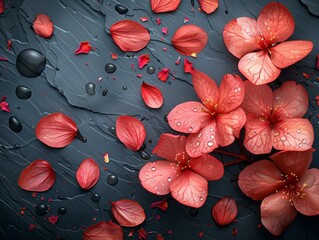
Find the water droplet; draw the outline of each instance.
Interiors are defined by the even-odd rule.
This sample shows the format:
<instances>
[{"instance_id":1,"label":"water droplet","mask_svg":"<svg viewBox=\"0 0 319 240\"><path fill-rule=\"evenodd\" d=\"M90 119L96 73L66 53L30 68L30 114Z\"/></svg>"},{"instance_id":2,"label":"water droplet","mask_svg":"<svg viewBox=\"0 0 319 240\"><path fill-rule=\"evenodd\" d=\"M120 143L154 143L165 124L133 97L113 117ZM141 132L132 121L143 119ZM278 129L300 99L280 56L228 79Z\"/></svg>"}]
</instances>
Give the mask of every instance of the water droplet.
<instances>
[{"instance_id":1,"label":"water droplet","mask_svg":"<svg viewBox=\"0 0 319 240\"><path fill-rule=\"evenodd\" d=\"M91 196L91 200L97 202L101 201L100 200L100 195L97 193L93 193Z\"/></svg>"},{"instance_id":2,"label":"water droplet","mask_svg":"<svg viewBox=\"0 0 319 240\"><path fill-rule=\"evenodd\" d=\"M140 156L143 160L149 160L151 158L150 154L143 150L141 148L138 152Z\"/></svg>"},{"instance_id":3,"label":"water droplet","mask_svg":"<svg viewBox=\"0 0 319 240\"><path fill-rule=\"evenodd\" d=\"M48 208L46 204L43 204L42 203L38 204L35 208L35 213L40 216L46 214L48 212Z\"/></svg>"},{"instance_id":4,"label":"water droplet","mask_svg":"<svg viewBox=\"0 0 319 240\"><path fill-rule=\"evenodd\" d=\"M301 133L301 130L299 129L298 128L297 133Z\"/></svg>"},{"instance_id":5,"label":"water droplet","mask_svg":"<svg viewBox=\"0 0 319 240\"><path fill-rule=\"evenodd\" d=\"M116 135L116 128L113 126L109 126L111 127L108 127L109 132L113 134L114 135Z\"/></svg>"},{"instance_id":6,"label":"water droplet","mask_svg":"<svg viewBox=\"0 0 319 240\"><path fill-rule=\"evenodd\" d=\"M257 135L257 134L254 130L253 135Z\"/></svg>"},{"instance_id":7,"label":"water droplet","mask_svg":"<svg viewBox=\"0 0 319 240\"><path fill-rule=\"evenodd\" d=\"M213 142L210 141L206 144L210 147L213 146Z\"/></svg>"},{"instance_id":8,"label":"water droplet","mask_svg":"<svg viewBox=\"0 0 319 240\"><path fill-rule=\"evenodd\" d=\"M214 135L211 135L211 139L213 140L214 139Z\"/></svg>"},{"instance_id":9,"label":"water droplet","mask_svg":"<svg viewBox=\"0 0 319 240\"><path fill-rule=\"evenodd\" d=\"M190 132L194 130L193 129L191 126L188 131Z\"/></svg>"},{"instance_id":10,"label":"water droplet","mask_svg":"<svg viewBox=\"0 0 319 240\"><path fill-rule=\"evenodd\" d=\"M189 210L189 214L193 217L196 217L198 214L198 209L196 208L192 208Z\"/></svg>"},{"instance_id":11,"label":"water droplet","mask_svg":"<svg viewBox=\"0 0 319 240\"><path fill-rule=\"evenodd\" d=\"M280 141L284 141L288 139L284 136L283 135L280 139L282 140Z\"/></svg>"},{"instance_id":12,"label":"water droplet","mask_svg":"<svg viewBox=\"0 0 319 240\"><path fill-rule=\"evenodd\" d=\"M179 126L182 124L179 122L177 122L176 125Z\"/></svg>"},{"instance_id":13,"label":"water droplet","mask_svg":"<svg viewBox=\"0 0 319 240\"><path fill-rule=\"evenodd\" d=\"M148 66L147 69L147 73L150 74L154 74L155 72L155 67L151 66Z\"/></svg>"},{"instance_id":14,"label":"water droplet","mask_svg":"<svg viewBox=\"0 0 319 240\"><path fill-rule=\"evenodd\" d=\"M102 96L106 96L108 92L108 89L104 89L102 93Z\"/></svg>"},{"instance_id":15,"label":"water droplet","mask_svg":"<svg viewBox=\"0 0 319 240\"><path fill-rule=\"evenodd\" d=\"M91 95L95 95L96 94L95 89L96 86L95 83L87 83L85 86L85 87L87 94Z\"/></svg>"},{"instance_id":16,"label":"water droplet","mask_svg":"<svg viewBox=\"0 0 319 240\"><path fill-rule=\"evenodd\" d=\"M112 186L116 185L118 182L118 177L116 175L112 174L108 176L107 179L107 183Z\"/></svg>"},{"instance_id":17,"label":"water droplet","mask_svg":"<svg viewBox=\"0 0 319 240\"><path fill-rule=\"evenodd\" d=\"M170 182L172 181L171 177L168 177L167 181Z\"/></svg>"},{"instance_id":18,"label":"water droplet","mask_svg":"<svg viewBox=\"0 0 319 240\"><path fill-rule=\"evenodd\" d=\"M194 112L197 112L197 108L195 106L193 109Z\"/></svg>"},{"instance_id":19,"label":"water droplet","mask_svg":"<svg viewBox=\"0 0 319 240\"><path fill-rule=\"evenodd\" d=\"M58 209L58 213L61 215L62 215L66 214L67 210L65 207L61 207Z\"/></svg>"},{"instance_id":20,"label":"water droplet","mask_svg":"<svg viewBox=\"0 0 319 240\"><path fill-rule=\"evenodd\" d=\"M300 143L298 145L299 147L303 147L301 146L304 144Z\"/></svg>"},{"instance_id":21,"label":"water droplet","mask_svg":"<svg viewBox=\"0 0 319 240\"><path fill-rule=\"evenodd\" d=\"M306 143L306 139L304 139L303 138L302 143Z\"/></svg>"},{"instance_id":22,"label":"water droplet","mask_svg":"<svg viewBox=\"0 0 319 240\"><path fill-rule=\"evenodd\" d=\"M149 175L146 175L147 180L149 177Z\"/></svg>"},{"instance_id":23,"label":"water droplet","mask_svg":"<svg viewBox=\"0 0 319 240\"><path fill-rule=\"evenodd\" d=\"M205 194L207 192L204 190L203 189L202 194Z\"/></svg>"},{"instance_id":24,"label":"water droplet","mask_svg":"<svg viewBox=\"0 0 319 240\"><path fill-rule=\"evenodd\" d=\"M16 96L20 99L27 99L31 97L32 93L30 89L28 87L24 86L17 86L16 89Z\"/></svg>"},{"instance_id":25,"label":"water droplet","mask_svg":"<svg viewBox=\"0 0 319 240\"><path fill-rule=\"evenodd\" d=\"M122 15L122 14L126 14L128 11L129 10L125 7L121 5L117 5L116 4L115 9L118 13Z\"/></svg>"},{"instance_id":26,"label":"water droplet","mask_svg":"<svg viewBox=\"0 0 319 240\"><path fill-rule=\"evenodd\" d=\"M151 182L154 183L155 181L155 179L152 179Z\"/></svg>"},{"instance_id":27,"label":"water droplet","mask_svg":"<svg viewBox=\"0 0 319 240\"><path fill-rule=\"evenodd\" d=\"M114 65L115 64L109 63L105 65L105 71L108 73L114 73L116 70L116 66Z\"/></svg>"},{"instance_id":28,"label":"water droplet","mask_svg":"<svg viewBox=\"0 0 319 240\"><path fill-rule=\"evenodd\" d=\"M278 100L279 100L279 96L276 96L275 99Z\"/></svg>"},{"instance_id":29,"label":"water droplet","mask_svg":"<svg viewBox=\"0 0 319 240\"><path fill-rule=\"evenodd\" d=\"M200 197L199 200L202 201L205 199L202 197Z\"/></svg>"},{"instance_id":30,"label":"water droplet","mask_svg":"<svg viewBox=\"0 0 319 240\"><path fill-rule=\"evenodd\" d=\"M11 130L15 132L19 132L22 131L22 125L21 123L16 117L12 116L9 119L9 126Z\"/></svg>"},{"instance_id":31,"label":"water droplet","mask_svg":"<svg viewBox=\"0 0 319 240\"><path fill-rule=\"evenodd\" d=\"M152 172L153 171L156 171L156 167L152 166L154 167L151 167Z\"/></svg>"},{"instance_id":32,"label":"water droplet","mask_svg":"<svg viewBox=\"0 0 319 240\"><path fill-rule=\"evenodd\" d=\"M46 63L46 58L41 53L36 50L32 49L28 49L21 51L18 55L16 61L16 66L20 74L24 76L29 78L33 78L38 76L41 74L45 67Z\"/></svg>"},{"instance_id":33,"label":"water droplet","mask_svg":"<svg viewBox=\"0 0 319 240\"><path fill-rule=\"evenodd\" d=\"M199 140L196 144L197 148L200 144L200 143Z\"/></svg>"},{"instance_id":34,"label":"water droplet","mask_svg":"<svg viewBox=\"0 0 319 240\"><path fill-rule=\"evenodd\" d=\"M275 137L279 135L279 133L277 132L273 134Z\"/></svg>"},{"instance_id":35,"label":"water droplet","mask_svg":"<svg viewBox=\"0 0 319 240\"><path fill-rule=\"evenodd\" d=\"M122 88L123 90L127 90L127 86L125 84Z\"/></svg>"}]
</instances>

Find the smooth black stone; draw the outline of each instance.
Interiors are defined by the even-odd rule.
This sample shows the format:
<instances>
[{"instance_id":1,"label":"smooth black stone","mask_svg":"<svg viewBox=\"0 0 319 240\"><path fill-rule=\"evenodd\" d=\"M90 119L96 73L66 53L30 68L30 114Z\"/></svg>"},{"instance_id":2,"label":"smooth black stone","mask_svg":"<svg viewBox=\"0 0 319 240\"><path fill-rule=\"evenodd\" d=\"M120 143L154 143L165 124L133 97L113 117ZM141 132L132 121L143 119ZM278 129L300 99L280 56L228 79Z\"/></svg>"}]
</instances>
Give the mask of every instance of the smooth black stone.
<instances>
[{"instance_id":1,"label":"smooth black stone","mask_svg":"<svg viewBox=\"0 0 319 240\"><path fill-rule=\"evenodd\" d=\"M95 95L96 94L95 87L96 89L96 85L93 83L87 83L85 86L85 87L87 94L91 95Z\"/></svg>"},{"instance_id":2,"label":"smooth black stone","mask_svg":"<svg viewBox=\"0 0 319 240\"><path fill-rule=\"evenodd\" d=\"M107 179L107 183L112 186L116 185L118 182L118 177L116 175L112 174L108 176Z\"/></svg>"},{"instance_id":3,"label":"smooth black stone","mask_svg":"<svg viewBox=\"0 0 319 240\"><path fill-rule=\"evenodd\" d=\"M105 65L105 71L108 73L114 73L116 70L116 65L112 64L113 63L109 63Z\"/></svg>"},{"instance_id":4,"label":"smooth black stone","mask_svg":"<svg viewBox=\"0 0 319 240\"><path fill-rule=\"evenodd\" d=\"M22 126L21 122L15 117L13 116L9 118L9 126L12 131L16 132L20 132L22 130Z\"/></svg>"},{"instance_id":5,"label":"smooth black stone","mask_svg":"<svg viewBox=\"0 0 319 240\"><path fill-rule=\"evenodd\" d=\"M198 209L196 208L192 208L189 210L189 214L193 217L196 217L198 214Z\"/></svg>"},{"instance_id":6,"label":"smooth black stone","mask_svg":"<svg viewBox=\"0 0 319 240\"><path fill-rule=\"evenodd\" d=\"M99 202L101 197L100 196L98 193L93 193L91 196L92 201Z\"/></svg>"},{"instance_id":7,"label":"smooth black stone","mask_svg":"<svg viewBox=\"0 0 319 240\"><path fill-rule=\"evenodd\" d=\"M122 15L122 14L126 14L128 11L129 10L125 7L121 5L117 5L116 4L115 9L118 13Z\"/></svg>"},{"instance_id":8,"label":"smooth black stone","mask_svg":"<svg viewBox=\"0 0 319 240\"><path fill-rule=\"evenodd\" d=\"M28 87L24 86L17 86L16 89L16 96L20 99L27 99L31 97L32 93L30 89Z\"/></svg>"},{"instance_id":9,"label":"smooth black stone","mask_svg":"<svg viewBox=\"0 0 319 240\"><path fill-rule=\"evenodd\" d=\"M107 88L106 90L105 88L102 93L102 96L106 96L108 92Z\"/></svg>"},{"instance_id":10,"label":"smooth black stone","mask_svg":"<svg viewBox=\"0 0 319 240\"><path fill-rule=\"evenodd\" d=\"M66 214L67 210L65 207L61 207L58 209L58 213L61 215L62 215Z\"/></svg>"},{"instance_id":11,"label":"smooth black stone","mask_svg":"<svg viewBox=\"0 0 319 240\"><path fill-rule=\"evenodd\" d=\"M21 51L17 57L16 62L16 66L20 74L24 76L29 78L33 78L38 76L42 73L45 68L46 62L46 57L36 50L32 49L28 49Z\"/></svg>"},{"instance_id":12,"label":"smooth black stone","mask_svg":"<svg viewBox=\"0 0 319 240\"><path fill-rule=\"evenodd\" d=\"M111 126L107 129L114 135L116 135L116 128L113 126Z\"/></svg>"},{"instance_id":13,"label":"smooth black stone","mask_svg":"<svg viewBox=\"0 0 319 240\"><path fill-rule=\"evenodd\" d=\"M48 208L46 204L38 204L35 208L35 212L36 214L41 216L42 215L46 214L48 212Z\"/></svg>"},{"instance_id":14,"label":"smooth black stone","mask_svg":"<svg viewBox=\"0 0 319 240\"><path fill-rule=\"evenodd\" d=\"M139 150L138 152L141 158L145 160L149 160L151 158L150 154L146 152L143 150Z\"/></svg>"},{"instance_id":15,"label":"smooth black stone","mask_svg":"<svg viewBox=\"0 0 319 240\"><path fill-rule=\"evenodd\" d=\"M148 66L147 69L147 73L150 74L154 74L155 72L155 67L151 66Z\"/></svg>"},{"instance_id":16,"label":"smooth black stone","mask_svg":"<svg viewBox=\"0 0 319 240\"><path fill-rule=\"evenodd\" d=\"M123 90L127 90L127 86L125 84L122 88Z\"/></svg>"}]
</instances>

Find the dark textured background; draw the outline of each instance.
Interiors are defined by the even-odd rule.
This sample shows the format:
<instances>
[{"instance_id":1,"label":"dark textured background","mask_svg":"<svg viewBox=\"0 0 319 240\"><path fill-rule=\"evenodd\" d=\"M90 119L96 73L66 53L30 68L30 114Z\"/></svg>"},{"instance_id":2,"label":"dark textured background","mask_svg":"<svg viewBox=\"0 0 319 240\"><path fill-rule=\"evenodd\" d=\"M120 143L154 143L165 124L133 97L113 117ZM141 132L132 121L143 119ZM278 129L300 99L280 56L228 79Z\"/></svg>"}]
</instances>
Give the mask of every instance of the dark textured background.
<instances>
[{"instance_id":1,"label":"dark textured background","mask_svg":"<svg viewBox=\"0 0 319 240\"><path fill-rule=\"evenodd\" d=\"M191 76L183 73L183 55L179 66L174 64L179 55L170 44L170 40L176 29L183 25L184 18L189 16L190 22L203 28L209 33L209 43L197 58L188 58L196 68L209 75L219 83L225 73L238 73L237 64L238 60L227 51L224 45L221 32L225 24L233 18L243 16L256 17L268 0L221 1L218 10L209 16L197 10L200 4L195 0L194 12L190 0L183 0L177 12L162 14L152 14L148 0L95 1L91 0L74 1L70 0L14 0L5 2L7 11L0 15L0 56L9 58L8 62L0 61L0 97L6 94L12 113L0 112L0 239L80 239L83 227L87 227L101 220L107 221L111 219L109 212L110 202L125 198L133 199L141 203L147 214L147 220L140 226L150 233L147 239L155 239L157 233L161 233L165 239L233 239L232 230L238 228L237 239L274 239L265 229L257 227L260 222L259 207L260 203L252 201L241 193L237 185L237 177L244 164L227 167L222 180L209 183L209 196L204 206L199 209L197 216L191 216L189 207L182 206L169 196L155 196L142 188L138 180L138 171L146 162L140 155L125 148L108 129L115 125L116 118L122 114L133 115L142 120L147 130L146 152L151 153L161 133L173 132L163 118L176 104L197 98L191 83ZM308 57L282 72L279 79L270 85L277 87L283 81L293 79L305 86L309 95L309 109L307 115L315 128L315 135L319 134L318 106L315 98L319 93L318 70L315 70L316 56L319 52L319 4L317 0L280 0L290 10L294 17L296 25L295 32L291 39L313 40L314 48ZM81 132L89 140L85 143L75 139L72 144L62 149L51 149L36 139L34 130L39 119L49 113L61 111L73 118ZM124 53L115 45L107 32L112 24L123 19L134 19L150 30L152 40L146 48L137 53ZM45 159L51 163L57 174L56 182L49 191L35 195L18 187L17 182L20 172L34 159ZM46 56L47 62L44 72L38 78L27 78L20 75L15 66L17 54L27 48L36 49ZM299 215L293 223L278 239L319 239L319 217L307 217ZM239 210L236 222L222 228L217 226L211 216L211 207L217 200L227 194L236 199ZM81 190L75 179L75 172L80 162L87 157L92 157L101 167L101 178L91 192ZM160 87L166 101L160 110L152 110L146 107L140 96L141 81ZM44 39L36 35L30 26L38 12L49 15L54 24L54 35L49 39ZM148 65L156 68L156 74L148 74L145 67L139 70L136 56L147 52L151 59ZM18 85L28 86L32 92L31 98L24 100L18 99L14 91ZM73 55L81 41L89 41L95 49L86 55ZM22 132L16 133L9 128L8 119L13 115L23 124ZM164 198L168 199L169 207L166 212L150 208L151 203ZM171 75L166 83L160 82L156 75L162 67L171 68ZM46 203L50 210L43 217L35 214L35 206L40 203ZM88 95L84 88L87 83L96 83L96 95ZM119 15L114 8L117 3L129 8L127 15ZM107 74L104 69L106 63L113 63L118 67L114 74ZM114 186L107 184L107 177L111 174L118 176L119 182ZM50 215L59 215L58 221L54 226L47 221ZM93 192L101 195L100 203L95 202L90 198ZM125 239L137 239L137 231L132 238L127 236L132 229L124 228ZM312 167L319 167L319 155L315 152ZM109 153L110 161L107 165L102 159L105 152ZM58 214L59 207L65 207L68 212L62 216ZM223 162L231 161L231 158L215 154ZM168 37L161 33L162 27L168 27ZM10 52L6 47L8 39L13 40ZM149 22L141 23L139 17L149 17ZM235 142L229 149L239 152ZM111 53L118 54L118 60L112 60ZM29 224L36 224L36 229L29 231ZM160 17L163 24L157 25L155 20ZM317 137L313 147L318 146L319 141ZM303 73L309 74L310 79L304 78ZM105 89L109 90L106 95L101 95ZM160 42L161 36L165 38L164 43ZM151 160L159 159L153 154ZM203 238L198 236L203 231ZM20 212L25 208L24 215ZM140 73L142 78L136 77Z\"/></svg>"}]
</instances>

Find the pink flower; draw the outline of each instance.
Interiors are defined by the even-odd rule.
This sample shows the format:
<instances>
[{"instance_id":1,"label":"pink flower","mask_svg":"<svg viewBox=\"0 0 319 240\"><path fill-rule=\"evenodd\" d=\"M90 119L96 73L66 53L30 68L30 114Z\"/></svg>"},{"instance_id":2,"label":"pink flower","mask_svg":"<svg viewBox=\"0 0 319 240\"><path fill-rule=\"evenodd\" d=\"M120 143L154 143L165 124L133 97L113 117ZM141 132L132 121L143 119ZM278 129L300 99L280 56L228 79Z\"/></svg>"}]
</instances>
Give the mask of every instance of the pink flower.
<instances>
[{"instance_id":1,"label":"pink flower","mask_svg":"<svg viewBox=\"0 0 319 240\"><path fill-rule=\"evenodd\" d=\"M310 149L302 152L288 151L282 151L275 154L269 158L273 161L263 160L254 163L247 167L240 173L238 183L241 190L248 196L256 201L263 200L261 204L261 223L274 235L280 235L285 228L294 220L298 212L308 216L319 215L319 169L308 169L311 162L314 149Z\"/></svg>"},{"instance_id":2,"label":"pink flower","mask_svg":"<svg viewBox=\"0 0 319 240\"><path fill-rule=\"evenodd\" d=\"M207 180L218 180L224 175L224 169L222 163L211 155L207 154L203 154L197 158L191 158L186 152L185 146L187 140L186 136L167 134L162 134L157 144L153 151L153 155L155 153L160 157L167 159L148 163L142 167L138 176L143 187L150 192L159 195L165 195L171 192L172 196L179 202L185 205L197 208L201 207L206 201L208 189L208 184Z\"/></svg>"},{"instance_id":3,"label":"pink flower","mask_svg":"<svg viewBox=\"0 0 319 240\"><path fill-rule=\"evenodd\" d=\"M246 17L240 17L229 22L225 27L223 33L225 45L228 49L235 57L240 58L238 65L240 72L255 85L265 84L274 81L279 75L282 68L285 68L297 62L309 54L313 47L312 41L285 41L293 34L295 25L293 17L287 8L277 2L273 2L266 5L262 10L257 20Z\"/></svg>"},{"instance_id":4,"label":"pink flower","mask_svg":"<svg viewBox=\"0 0 319 240\"><path fill-rule=\"evenodd\" d=\"M174 130L186 133L190 133L186 143L186 152L192 157L199 157L203 153L207 153L211 152L220 145L225 147L234 141L235 137L239 137L240 130L244 126L246 119L244 111L239 107L243 100L245 91L245 87L241 78L236 75L226 74L223 79L219 89L214 81L208 76L198 70L194 70L192 79L195 90L202 103L193 101L186 102L178 105L168 114L168 123Z\"/></svg>"},{"instance_id":5,"label":"pink flower","mask_svg":"<svg viewBox=\"0 0 319 240\"><path fill-rule=\"evenodd\" d=\"M241 106L245 111L247 115L247 120L245 126L245 132L244 145L251 153L258 154L269 153L273 147L278 150L303 151L311 148L314 140L314 133L313 128L309 120L300 118L306 113L308 106L308 98L306 90L300 85L298 85L293 81L287 81L279 88L273 92L268 85L256 86L248 81L244 81L246 92L243 102Z\"/></svg>"}]
</instances>

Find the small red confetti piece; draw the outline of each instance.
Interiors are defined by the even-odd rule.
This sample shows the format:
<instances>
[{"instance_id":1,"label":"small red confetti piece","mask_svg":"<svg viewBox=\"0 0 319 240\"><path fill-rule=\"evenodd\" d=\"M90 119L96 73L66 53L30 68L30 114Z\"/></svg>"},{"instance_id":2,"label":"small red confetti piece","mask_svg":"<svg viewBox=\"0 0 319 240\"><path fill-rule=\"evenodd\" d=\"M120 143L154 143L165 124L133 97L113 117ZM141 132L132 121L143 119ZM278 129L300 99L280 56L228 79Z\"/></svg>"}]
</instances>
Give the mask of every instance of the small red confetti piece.
<instances>
[{"instance_id":1,"label":"small red confetti piece","mask_svg":"<svg viewBox=\"0 0 319 240\"><path fill-rule=\"evenodd\" d=\"M160 220L161 216L160 218L160 215L157 215L156 218L157 221Z\"/></svg>"},{"instance_id":2,"label":"small red confetti piece","mask_svg":"<svg viewBox=\"0 0 319 240\"><path fill-rule=\"evenodd\" d=\"M261 229L263 225L260 223L257 225L258 230L259 229Z\"/></svg>"},{"instance_id":3,"label":"small red confetti piece","mask_svg":"<svg viewBox=\"0 0 319 240\"><path fill-rule=\"evenodd\" d=\"M180 58L182 57L178 57L178 58L175 62L176 65L179 65L180 63Z\"/></svg>"},{"instance_id":4,"label":"small red confetti piece","mask_svg":"<svg viewBox=\"0 0 319 240\"><path fill-rule=\"evenodd\" d=\"M138 231L138 239L141 240L146 240L147 238L147 233L144 228L140 228Z\"/></svg>"},{"instance_id":5,"label":"small red confetti piece","mask_svg":"<svg viewBox=\"0 0 319 240\"><path fill-rule=\"evenodd\" d=\"M167 27L163 27L162 29L162 33L166 35L167 35L168 31L168 28Z\"/></svg>"},{"instance_id":6,"label":"small red confetti piece","mask_svg":"<svg viewBox=\"0 0 319 240\"><path fill-rule=\"evenodd\" d=\"M307 73L303 72L302 75L304 78L309 79L310 79L311 75Z\"/></svg>"},{"instance_id":7,"label":"small red confetti piece","mask_svg":"<svg viewBox=\"0 0 319 240\"><path fill-rule=\"evenodd\" d=\"M130 231L128 235L130 237L132 237L134 234L134 229Z\"/></svg>"},{"instance_id":8,"label":"small red confetti piece","mask_svg":"<svg viewBox=\"0 0 319 240\"><path fill-rule=\"evenodd\" d=\"M149 63L150 59L148 54L143 54L139 56L138 59L138 64L140 69L144 68L143 67Z\"/></svg>"},{"instance_id":9,"label":"small red confetti piece","mask_svg":"<svg viewBox=\"0 0 319 240\"><path fill-rule=\"evenodd\" d=\"M184 60L184 72L187 73L191 73L189 74L193 75L194 70L191 62L186 58Z\"/></svg>"},{"instance_id":10,"label":"small red confetti piece","mask_svg":"<svg viewBox=\"0 0 319 240\"><path fill-rule=\"evenodd\" d=\"M156 239L157 240L164 240L164 238L161 234L157 234Z\"/></svg>"},{"instance_id":11,"label":"small red confetti piece","mask_svg":"<svg viewBox=\"0 0 319 240\"><path fill-rule=\"evenodd\" d=\"M81 42L79 47L75 52L74 54L78 55L79 54L88 54L92 49L92 47L88 41L83 41L85 42Z\"/></svg>"},{"instance_id":12,"label":"small red confetti piece","mask_svg":"<svg viewBox=\"0 0 319 240\"><path fill-rule=\"evenodd\" d=\"M12 40L8 40L7 43L7 48L10 52L12 44Z\"/></svg>"},{"instance_id":13,"label":"small red confetti piece","mask_svg":"<svg viewBox=\"0 0 319 240\"><path fill-rule=\"evenodd\" d=\"M30 224L29 226L29 230L32 231L36 228L36 224Z\"/></svg>"},{"instance_id":14,"label":"small red confetti piece","mask_svg":"<svg viewBox=\"0 0 319 240\"><path fill-rule=\"evenodd\" d=\"M11 111L9 107L9 105L6 101L6 98L8 97L4 96L3 96L0 102L0 106L1 110L6 112L10 113Z\"/></svg>"},{"instance_id":15,"label":"small red confetti piece","mask_svg":"<svg viewBox=\"0 0 319 240\"><path fill-rule=\"evenodd\" d=\"M112 52L111 56L113 60L116 60L118 58L117 54L113 53Z\"/></svg>"},{"instance_id":16,"label":"small red confetti piece","mask_svg":"<svg viewBox=\"0 0 319 240\"><path fill-rule=\"evenodd\" d=\"M59 217L54 215L52 215L48 217L48 221L52 224L55 225L58 220Z\"/></svg>"},{"instance_id":17,"label":"small red confetti piece","mask_svg":"<svg viewBox=\"0 0 319 240\"><path fill-rule=\"evenodd\" d=\"M23 208L20 208L20 214L22 215L26 214L25 213L26 208L25 207L21 207Z\"/></svg>"},{"instance_id":18,"label":"small red confetti piece","mask_svg":"<svg viewBox=\"0 0 319 240\"><path fill-rule=\"evenodd\" d=\"M142 78L142 74L138 74L136 75L138 78Z\"/></svg>"},{"instance_id":19,"label":"small red confetti piece","mask_svg":"<svg viewBox=\"0 0 319 240\"><path fill-rule=\"evenodd\" d=\"M143 22L145 22L149 20L149 18L147 17L142 17L139 19Z\"/></svg>"},{"instance_id":20,"label":"small red confetti piece","mask_svg":"<svg viewBox=\"0 0 319 240\"><path fill-rule=\"evenodd\" d=\"M319 107L319 95L316 96L317 104Z\"/></svg>"},{"instance_id":21,"label":"small red confetti piece","mask_svg":"<svg viewBox=\"0 0 319 240\"><path fill-rule=\"evenodd\" d=\"M168 68L164 68L158 73L158 77L162 82L166 82L169 75L169 73L170 69Z\"/></svg>"},{"instance_id":22,"label":"small red confetti piece","mask_svg":"<svg viewBox=\"0 0 319 240\"><path fill-rule=\"evenodd\" d=\"M184 23L186 23L190 21L191 20L187 17L184 18Z\"/></svg>"},{"instance_id":23,"label":"small red confetti piece","mask_svg":"<svg viewBox=\"0 0 319 240\"><path fill-rule=\"evenodd\" d=\"M201 231L198 235L199 238L202 238L204 235L203 231L202 233Z\"/></svg>"},{"instance_id":24,"label":"small red confetti piece","mask_svg":"<svg viewBox=\"0 0 319 240\"><path fill-rule=\"evenodd\" d=\"M32 197L36 197L37 196L37 192L33 192L32 195Z\"/></svg>"},{"instance_id":25,"label":"small red confetti piece","mask_svg":"<svg viewBox=\"0 0 319 240\"><path fill-rule=\"evenodd\" d=\"M166 52L167 50L167 48L163 48L163 51Z\"/></svg>"},{"instance_id":26,"label":"small red confetti piece","mask_svg":"<svg viewBox=\"0 0 319 240\"><path fill-rule=\"evenodd\" d=\"M132 64L130 65L132 70L134 70L135 66L136 65Z\"/></svg>"},{"instance_id":27,"label":"small red confetti piece","mask_svg":"<svg viewBox=\"0 0 319 240\"><path fill-rule=\"evenodd\" d=\"M158 26L159 25L161 24L161 19L160 18L156 18L156 22Z\"/></svg>"},{"instance_id":28,"label":"small red confetti piece","mask_svg":"<svg viewBox=\"0 0 319 240\"><path fill-rule=\"evenodd\" d=\"M8 61L8 58L0 57L0 61Z\"/></svg>"},{"instance_id":29,"label":"small red confetti piece","mask_svg":"<svg viewBox=\"0 0 319 240\"><path fill-rule=\"evenodd\" d=\"M152 208L158 208L162 210L162 211L166 211L168 208L168 203L166 199L164 199L160 201L153 202L151 205Z\"/></svg>"},{"instance_id":30,"label":"small red confetti piece","mask_svg":"<svg viewBox=\"0 0 319 240\"><path fill-rule=\"evenodd\" d=\"M238 229L237 228L233 228L232 230L232 234L235 238L236 237L238 233Z\"/></svg>"}]
</instances>

